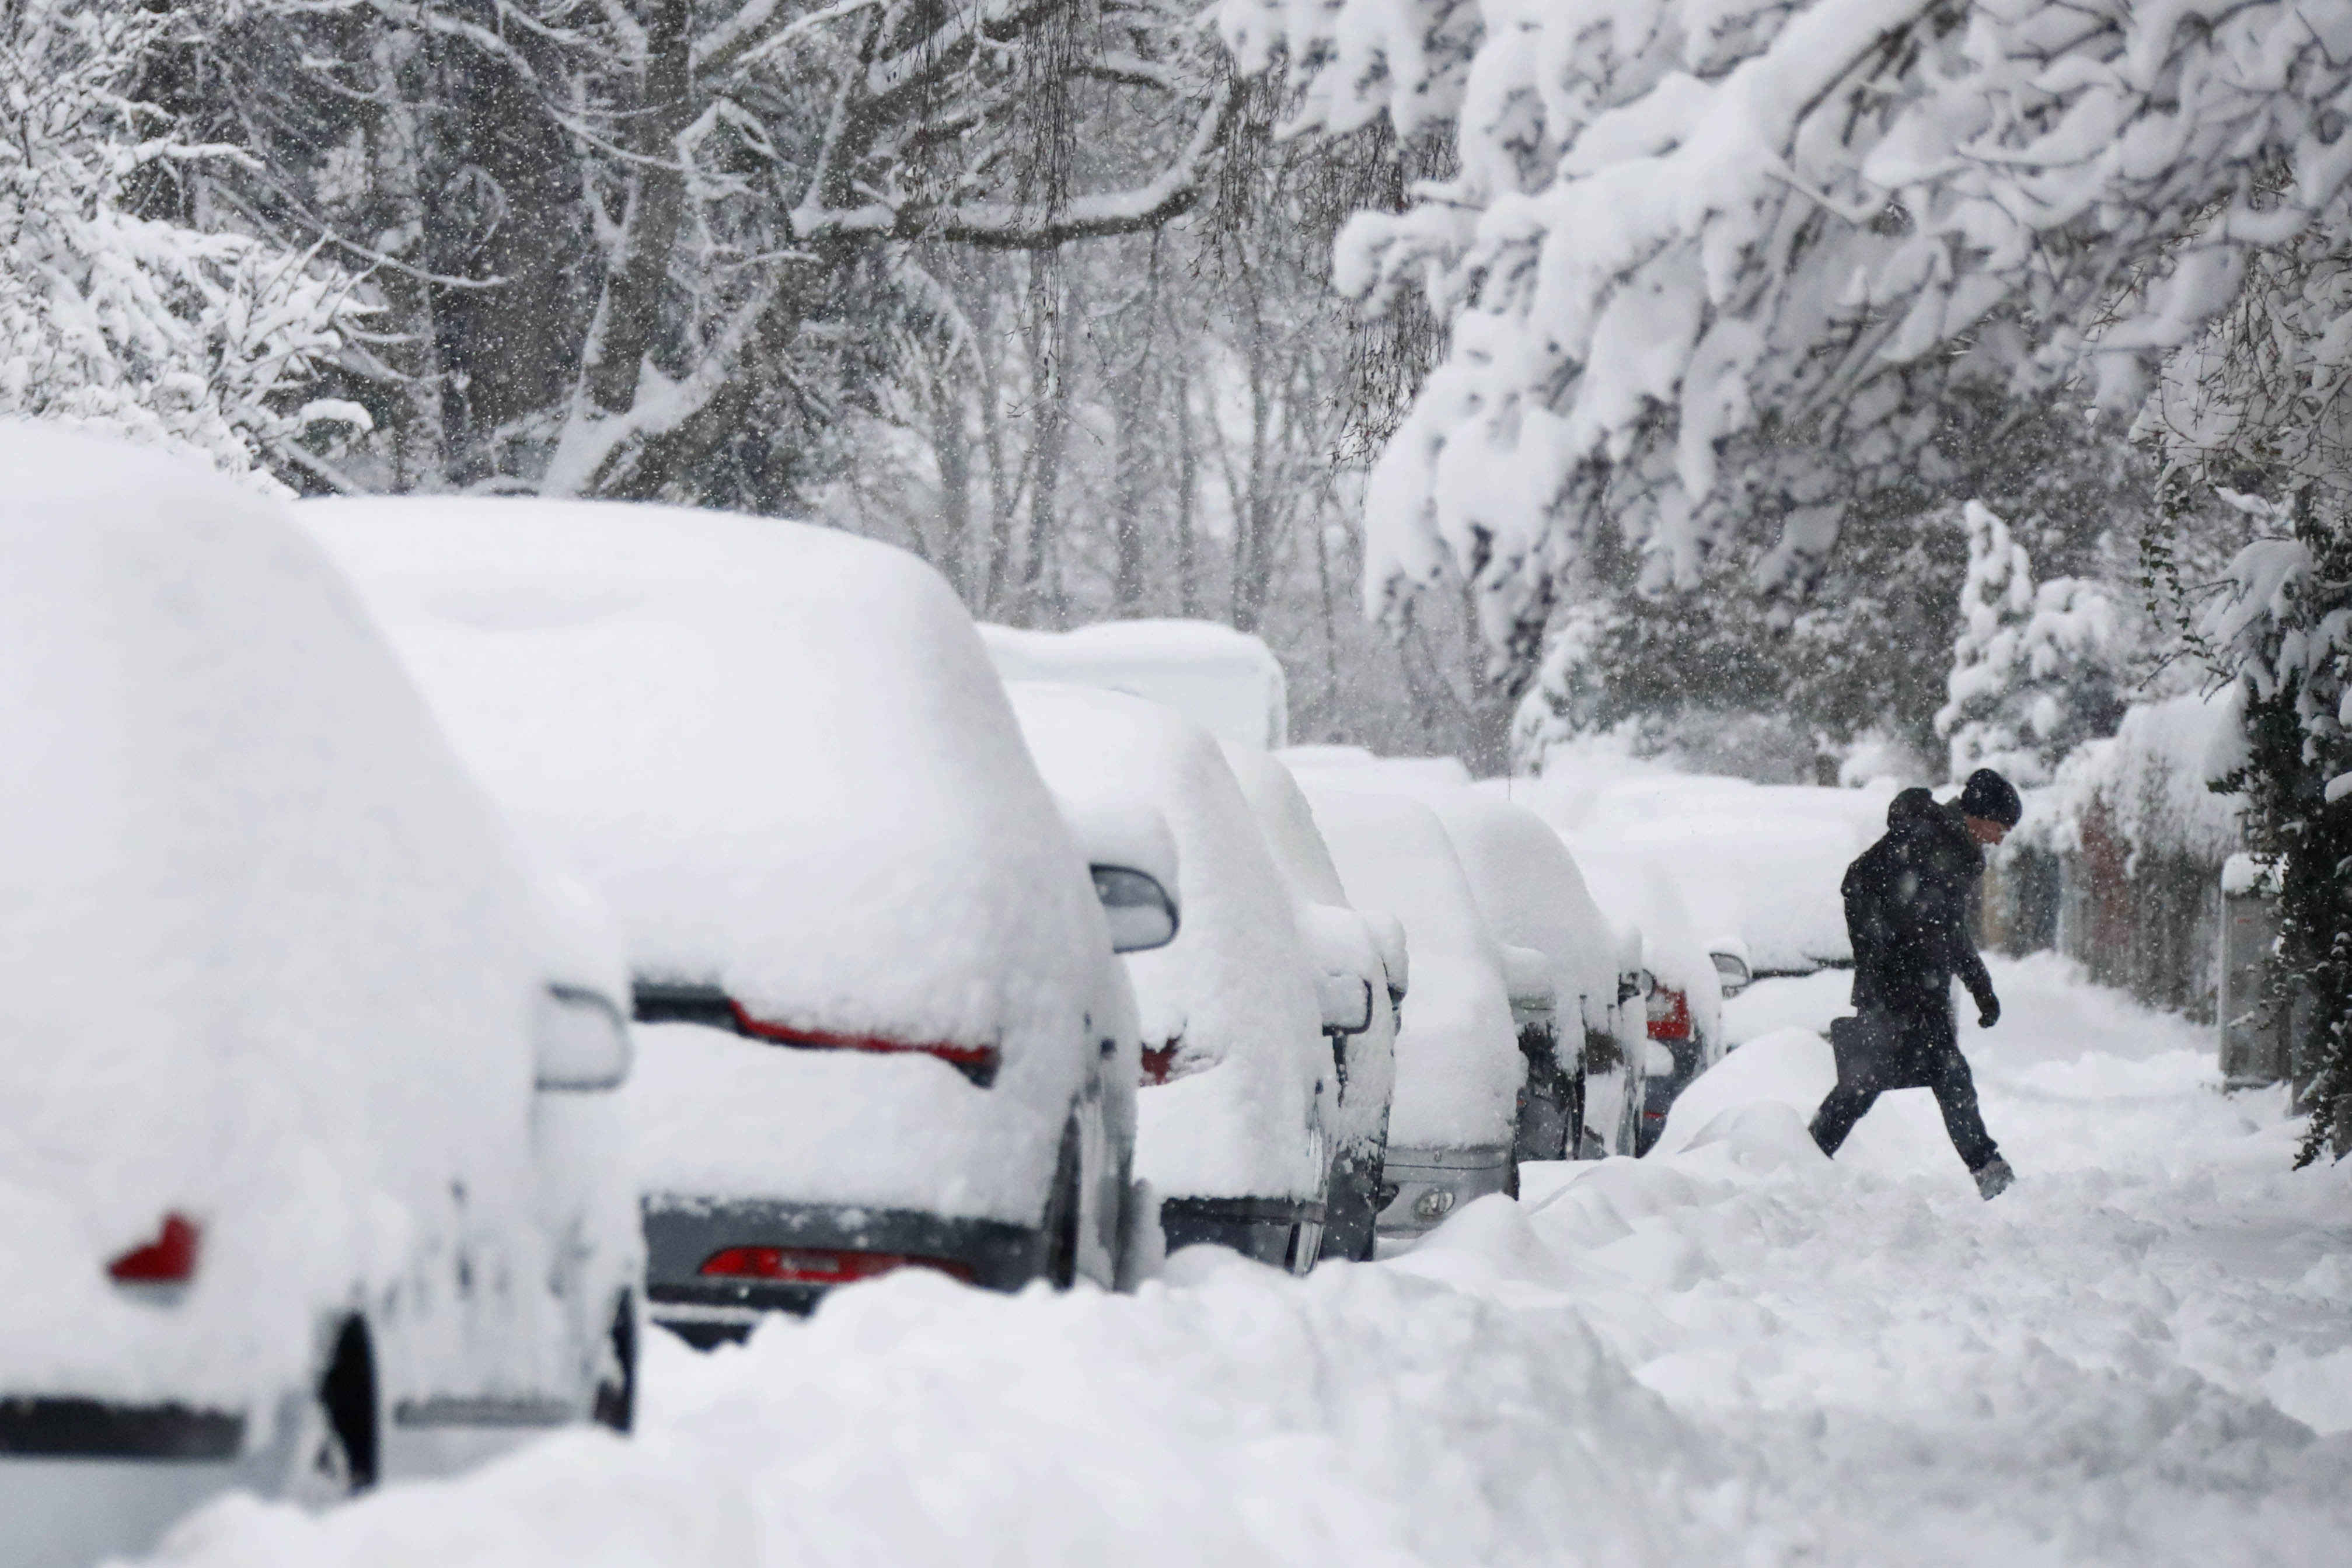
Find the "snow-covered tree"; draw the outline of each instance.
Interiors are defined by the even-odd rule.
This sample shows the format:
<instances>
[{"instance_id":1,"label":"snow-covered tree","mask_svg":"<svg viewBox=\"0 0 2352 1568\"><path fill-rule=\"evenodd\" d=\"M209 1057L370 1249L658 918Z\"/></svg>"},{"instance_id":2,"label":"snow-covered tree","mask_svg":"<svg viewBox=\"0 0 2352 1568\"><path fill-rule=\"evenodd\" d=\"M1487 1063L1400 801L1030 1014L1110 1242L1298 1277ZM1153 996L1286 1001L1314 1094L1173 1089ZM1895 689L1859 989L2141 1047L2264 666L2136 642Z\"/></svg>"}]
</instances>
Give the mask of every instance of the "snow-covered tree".
<instances>
[{"instance_id":1,"label":"snow-covered tree","mask_svg":"<svg viewBox=\"0 0 2352 1568\"><path fill-rule=\"evenodd\" d=\"M2266 534L2240 551L2200 627L2216 665L2232 674L2243 716L2243 752L2220 786L2243 795L2252 848L2278 869L2281 938L2274 964L2274 1004L2313 1020L2315 1038L2304 1039L2295 1073L2314 1112L2301 1157L2352 1152L2352 523L2342 510L2320 511L2305 499L2292 508L2234 494L2230 498L2263 525Z\"/></svg>"},{"instance_id":2,"label":"snow-covered tree","mask_svg":"<svg viewBox=\"0 0 2352 1568\"><path fill-rule=\"evenodd\" d=\"M1420 187L1404 211L1360 217L1339 246L1341 286L1371 303L1418 286L1450 328L1449 353L1384 455L1365 514L1376 605L1450 571L1478 585L1491 642L1523 648L1564 565L1611 524L1648 555L1653 583L1688 580L1739 514L1778 519L1767 579L1806 579L1830 556L1851 498L1901 475L1956 385L2026 391L2084 376L2086 396L2127 416L2143 402L2160 361L2237 298L2252 255L2300 235L2334 210L2351 168L2352 10L2336 0L2239 0L2225 6L2119 0L1223 0L1221 25L1244 71L1283 57L1307 84L1299 127L1339 131L1385 113L1402 131L1450 127L1457 171Z\"/></svg>"},{"instance_id":3,"label":"snow-covered tree","mask_svg":"<svg viewBox=\"0 0 2352 1568\"><path fill-rule=\"evenodd\" d=\"M2124 629L2118 605L2106 586L2080 579L2057 577L2035 585L2029 553L2001 517L1973 499L1962 510L1969 553L1945 706L1936 715L1936 729L1948 739L1950 777L1958 781L1979 768L1992 768L2020 785L2046 783L2067 754L2084 741L2111 733L2124 708L2115 668Z\"/></svg>"},{"instance_id":4,"label":"snow-covered tree","mask_svg":"<svg viewBox=\"0 0 2352 1568\"><path fill-rule=\"evenodd\" d=\"M313 424L364 423L352 404L303 395L313 374L340 350L359 310L349 281L314 255L223 224L189 224L173 212L173 186L206 168L242 157L236 148L187 139L172 111L142 92L142 67L172 30L202 23L193 10L59 0L20 0L0 7L0 413L81 421L196 454L227 471L298 468L305 459L296 439Z\"/></svg>"}]
</instances>

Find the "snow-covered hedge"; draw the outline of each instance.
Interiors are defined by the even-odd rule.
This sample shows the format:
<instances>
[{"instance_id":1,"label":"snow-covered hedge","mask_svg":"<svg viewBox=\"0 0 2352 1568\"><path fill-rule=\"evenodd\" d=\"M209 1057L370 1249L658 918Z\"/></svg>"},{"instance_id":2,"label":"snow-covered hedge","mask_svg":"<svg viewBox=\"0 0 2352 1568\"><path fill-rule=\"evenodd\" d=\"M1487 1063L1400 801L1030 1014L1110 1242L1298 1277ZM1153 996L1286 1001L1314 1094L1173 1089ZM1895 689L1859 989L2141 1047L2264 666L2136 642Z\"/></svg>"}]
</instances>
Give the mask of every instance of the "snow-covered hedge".
<instances>
[{"instance_id":1,"label":"snow-covered hedge","mask_svg":"<svg viewBox=\"0 0 2352 1568\"><path fill-rule=\"evenodd\" d=\"M2028 792L2026 818L2013 841L2022 846L2067 852L2080 848L2083 821L2095 810L2102 813L2105 830L2126 844L2136 862L2142 856L2179 858L2218 866L2242 847L2242 802L2237 796L2214 792L2209 782L2227 774L2242 760L2242 705L2234 690L2207 695L2189 695L2130 706L2115 736L2080 747L2062 766L2053 785Z\"/></svg>"}]
</instances>

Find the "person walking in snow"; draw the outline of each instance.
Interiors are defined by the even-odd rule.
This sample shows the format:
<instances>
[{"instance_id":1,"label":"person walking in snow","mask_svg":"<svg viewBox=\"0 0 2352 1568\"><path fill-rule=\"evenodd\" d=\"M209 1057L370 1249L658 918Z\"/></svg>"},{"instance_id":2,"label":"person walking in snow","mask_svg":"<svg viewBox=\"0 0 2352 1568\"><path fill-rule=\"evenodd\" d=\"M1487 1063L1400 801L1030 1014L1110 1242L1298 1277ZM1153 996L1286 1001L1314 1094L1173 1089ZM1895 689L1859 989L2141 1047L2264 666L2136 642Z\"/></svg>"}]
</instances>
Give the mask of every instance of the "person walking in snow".
<instances>
[{"instance_id":1,"label":"person walking in snow","mask_svg":"<svg viewBox=\"0 0 2352 1568\"><path fill-rule=\"evenodd\" d=\"M1988 1201L2010 1186L2014 1176L1985 1127L1969 1066L1958 1049L1949 982L1959 977L1978 1005L1979 1028L1992 1028L2001 1012L1989 974L1967 927L1969 895L1983 869L1983 849L2000 843L2022 815L2020 798L2011 783L1989 768L1969 777L1957 803L1940 804L1923 787L1904 790L1889 806L1887 833L1849 866L1842 884L1854 962L1852 998L1857 1017L1838 1021L1840 1083L1822 1103L1810 1127L1818 1146L1832 1156L1883 1090L1926 1086L1934 1092L1952 1142Z\"/></svg>"}]
</instances>

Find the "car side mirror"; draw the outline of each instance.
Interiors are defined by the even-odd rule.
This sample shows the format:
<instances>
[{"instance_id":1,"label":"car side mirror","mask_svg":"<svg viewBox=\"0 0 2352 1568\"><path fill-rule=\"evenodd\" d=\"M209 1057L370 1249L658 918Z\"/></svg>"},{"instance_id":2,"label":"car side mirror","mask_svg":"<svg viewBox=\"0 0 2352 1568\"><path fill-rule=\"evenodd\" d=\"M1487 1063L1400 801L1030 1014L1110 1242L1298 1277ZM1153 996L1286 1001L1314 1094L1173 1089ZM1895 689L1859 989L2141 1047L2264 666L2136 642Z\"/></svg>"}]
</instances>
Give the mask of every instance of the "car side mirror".
<instances>
[{"instance_id":1,"label":"car side mirror","mask_svg":"<svg viewBox=\"0 0 2352 1568\"><path fill-rule=\"evenodd\" d=\"M627 1023L617 1005L597 990L551 983L541 995L534 1023L535 1087L548 1091L608 1091L617 1088L627 1077L633 1062L633 1044Z\"/></svg>"},{"instance_id":2,"label":"car side mirror","mask_svg":"<svg viewBox=\"0 0 2352 1568\"><path fill-rule=\"evenodd\" d=\"M1371 1028L1375 995L1371 982L1359 976L1321 972L1317 975L1317 990L1322 1016L1322 1028L1326 1034L1356 1035Z\"/></svg>"},{"instance_id":3,"label":"car side mirror","mask_svg":"<svg viewBox=\"0 0 2352 1568\"><path fill-rule=\"evenodd\" d=\"M1710 955L1718 977L1721 992L1727 998L1737 996L1751 983L1752 972L1746 958L1738 954L1726 951L1717 951Z\"/></svg>"},{"instance_id":4,"label":"car side mirror","mask_svg":"<svg viewBox=\"0 0 2352 1568\"><path fill-rule=\"evenodd\" d=\"M1163 947L1174 940L1181 925L1177 904L1156 877L1130 867L1098 864L1090 867L1095 890L1109 925L1114 953L1124 954Z\"/></svg>"}]
</instances>

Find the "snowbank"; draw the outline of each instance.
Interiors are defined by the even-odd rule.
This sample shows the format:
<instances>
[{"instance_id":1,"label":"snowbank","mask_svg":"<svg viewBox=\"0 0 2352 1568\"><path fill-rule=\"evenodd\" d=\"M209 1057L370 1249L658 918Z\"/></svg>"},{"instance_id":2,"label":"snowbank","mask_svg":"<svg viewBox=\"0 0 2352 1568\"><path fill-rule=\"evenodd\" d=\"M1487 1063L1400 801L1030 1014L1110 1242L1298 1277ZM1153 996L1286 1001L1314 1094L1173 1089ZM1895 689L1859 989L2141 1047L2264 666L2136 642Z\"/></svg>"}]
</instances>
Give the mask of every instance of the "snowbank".
<instances>
[{"instance_id":1,"label":"snowbank","mask_svg":"<svg viewBox=\"0 0 2352 1568\"><path fill-rule=\"evenodd\" d=\"M280 507L226 480L117 442L5 423L0 442L0 1392L163 1401L256 1412L248 1440L266 1444L280 1393L310 1385L320 1322L354 1303L449 1294L430 1261L483 1247L521 1280L544 1279L550 1261L534 1239L530 1018L545 980L535 888L488 801L466 775L354 593ZM196 1273L185 1299L167 1312L113 1288L106 1260L152 1239L173 1211L201 1226ZM446 1312L413 1313L386 1371L386 1402L411 1393L420 1364L448 1377L467 1323Z\"/></svg>"},{"instance_id":2,"label":"snowbank","mask_svg":"<svg viewBox=\"0 0 2352 1568\"><path fill-rule=\"evenodd\" d=\"M1355 906L1392 915L1405 925L1411 954L1411 987L1402 1005L1397 1044L1396 1085L1390 1130L1391 1147L1481 1148L1510 1145L1526 1064L1518 1052L1496 938L1488 930L1444 827L1428 808L1405 796L1328 787L1311 773L1303 784L1318 826Z\"/></svg>"},{"instance_id":3,"label":"snowbank","mask_svg":"<svg viewBox=\"0 0 2352 1568\"><path fill-rule=\"evenodd\" d=\"M985 623L980 628L990 655L1004 680L1068 683L1136 695L1171 707L1220 739L1265 750L1283 747L1288 739L1286 681L1279 663L1264 640L1219 622L1170 619L1107 622L1056 633Z\"/></svg>"},{"instance_id":4,"label":"snowbank","mask_svg":"<svg viewBox=\"0 0 2352 1568\"><path fill-rule=\"evenodd\" d=\"M758 1019L810 1030L996 1047L1003 1063L992 1088L978 1091L940 1060L777 1050L676 1028L650 1030L630 1099L641 1120L653 1183L701 1193L839 1198L1028 1223L1050 1170L1059 1127L1085 1069L1083 1017L1108 938L1083 863L1029 757L972 625L941 579L905 551L803 524L651 507L530 499L315 500L296 509L365 590L465 757L551 858L581 871L614 904L640 977L718 984Z\"/></svg>"},{"instance_id":5,"label":"snowbank","mask_svg":"<svg viewBox=\"0 0 2352 1568\"><path fill-rule=\"evenodd\" d=\"M1194 1568L1198 1567L1537 1568L1537 1564L2159 1568L2335 1563L2352 1525L2352 1266L2342 1231L2352 1167L2289 1168L2298 1126L2273 1095L2220 1095L2197 1030L2088 988L2063 964L1992 960L2004 1021L1969 1039L1990 1121L2021 1177L1999 1202L1979 1201L1924 1091L1888 1094L1832 1163L1807 1152L1799 1075L1827 1071L1800 1039L1727 1059L1684 1095L1665 1136L1675 1154L1526 1168L1528 1202L1482 1198L1390 1263L1324 1266L1303 1281L1196 1252L1137 1293L994 1296L911 1272L836 1292L810 1322L765 1323L748 1346L698 1358L656 1340L638 1436L565 1435L459 1481L388 1489L318 1516L236 1499L193 1520L162 1560L181 1568L627 1568L692 1562L718 1568Z\"/></svg>"},{"instance_id":6,"label":"snowbank","mask_svg":"<svg viewBox=\"0 0 2352 1568\"><path fill-rule=\"evenodd\" d=\"M1058 791L1076 801L1140 802L1157 810L1174 839L1181 918L1177 938L1164 948L1128 956L1147 1050L1175 1049L1171 1079L1139 1094L1136 1170L1161 1197L1314 1197L1322 1190L1325 1119L1338 1100L1309 966L1287 888L1215 740L1170 708L1122 694L1045 684L1013 683L1007 689L1037 765Z\"/></svg>"}]
</instances>

